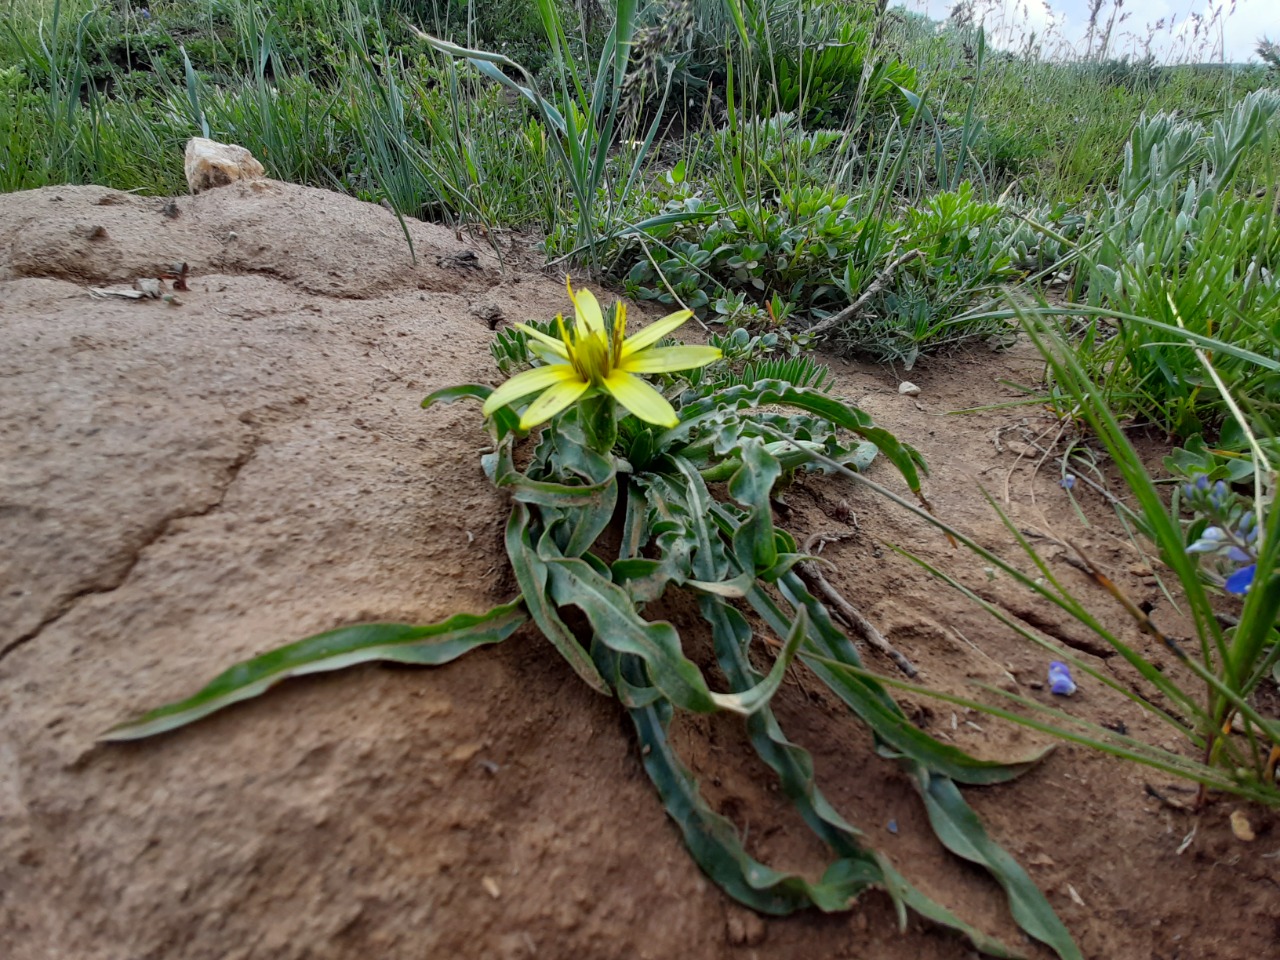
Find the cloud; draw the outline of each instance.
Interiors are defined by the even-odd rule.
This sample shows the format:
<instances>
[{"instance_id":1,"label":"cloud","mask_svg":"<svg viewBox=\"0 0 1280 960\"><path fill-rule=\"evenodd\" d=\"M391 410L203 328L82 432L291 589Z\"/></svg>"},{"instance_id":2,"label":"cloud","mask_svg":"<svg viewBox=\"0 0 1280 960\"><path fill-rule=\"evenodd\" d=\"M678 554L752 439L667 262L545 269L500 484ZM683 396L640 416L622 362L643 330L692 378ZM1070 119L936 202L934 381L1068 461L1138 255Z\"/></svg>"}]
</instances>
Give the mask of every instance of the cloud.
<instances>
[{"instance_id":1,"label":"cloud","mask_svg":"<svg viewBox=\"0 0 1280 960\"><path fill-rule=\"evenodd\" d=\"M1275 13L1275 0L1119 0L1104 0L1090 38L1088 0L976 0L976 12L986 27L991 45L1004 49L1019 49L1033 32L1046 55L1060 57L1085 54L1092 42L1095 50L1111 22L1108 50L1114 56L1142 57L1149 51L1160 62L1206 62L1210 61L1245 62L1256 60L1255 48L1258 38L1269 32L1280 40L1280 20ZM941 21L947 18L955 0L905 0L905 8Z\"/></svg>"}]
</instances>

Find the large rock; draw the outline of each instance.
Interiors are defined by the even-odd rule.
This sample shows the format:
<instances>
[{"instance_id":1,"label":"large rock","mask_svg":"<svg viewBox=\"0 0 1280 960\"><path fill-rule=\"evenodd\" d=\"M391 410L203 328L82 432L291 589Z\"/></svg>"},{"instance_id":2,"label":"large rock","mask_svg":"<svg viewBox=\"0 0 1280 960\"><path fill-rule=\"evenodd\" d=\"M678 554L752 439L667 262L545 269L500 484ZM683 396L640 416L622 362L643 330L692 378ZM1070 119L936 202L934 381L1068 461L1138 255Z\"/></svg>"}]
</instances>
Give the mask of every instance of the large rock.
<instances>
[{"instance_id":1,"label":"large rock","mask_svg":"<svg viewBox=\"0 0 1280 960\"><path fill-rule=\"evenodd\" d=\"M265 174L264 167L247 149L238 145L221 143L201 137L195 137L188 141L185 150L185 174L190 190L195 194L211 188L225 186L235 181L261 179Z\"/></svg>"}]
</instances>

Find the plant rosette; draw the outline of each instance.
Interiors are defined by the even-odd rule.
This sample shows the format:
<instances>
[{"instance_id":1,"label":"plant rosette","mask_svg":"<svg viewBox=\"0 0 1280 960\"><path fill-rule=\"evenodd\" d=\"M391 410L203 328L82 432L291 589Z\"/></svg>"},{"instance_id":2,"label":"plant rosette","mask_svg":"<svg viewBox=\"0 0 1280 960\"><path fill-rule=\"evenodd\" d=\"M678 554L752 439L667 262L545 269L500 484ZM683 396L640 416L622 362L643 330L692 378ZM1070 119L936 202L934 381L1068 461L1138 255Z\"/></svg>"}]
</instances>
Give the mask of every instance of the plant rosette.
<instances>
[{"instance_id":1,"label":"plant rosette","mask_svg":"<svg viewBox=\"0 0 1280 960\"><path fill-rule=\"evenodd\" d=\"M593 294L569 288L575 310L572 325L557 317L556 336L525 325L523 358L518 337L506 339L505 359L532 365L497 388L469 384L434 392L422 406L468 398L481 400L495 448L481 458L485 474L513 500L504 540L520 596L480 615L462 614L429 626L386 623L345 627L299 641L233 667L191 697L152 710L105 733L107 740L133 740L171 730L264 691L284 678L376 660L439 666L479 646L501 642L530 620L587 685L618 700L635 726L642 764L698 866L730 897L764 914L783 915L811 906L827 912L848 910L867 889L885 890L905 925L908 911L964 934L980 951L995 957L1019 956L921 892L819 791L810 754L787 738L770 706L786 672L797 658L872 731L879 755L900 765L918 790L937 838L951 852L988 870L1007 893L1013 917L1024 931L1067 960L1082 960L1071 936L1025 871L992 839L957 785L1006 783L1034 765L1039 755L1014 764L979 760L915 728L803 580L796 566L807 558L772 518L776 485L799 469L864 468L881 453L919 496L921 457L858 409L817 389L776 378L740 383L714 347L658 345L690 317L681 311L627 335L625 308L617 303L608 323ZM742 716L751 745L832 857L817 879L775 869L751 857L732 822L714 810L675 751L668 730L676 708L702 714L725 711ZM694 596L728 690L714 691L673 625L641 614L672 589ZM516 468L515 449L532 444L527 467ZM579 612L580 633L570 628L564 614L571 607ZM690 367L706 368L697 379L671 376ZM663 376L661 391L643 376ZM535 442L526 431L545 423Z\"/></svg>"}]
</instances>

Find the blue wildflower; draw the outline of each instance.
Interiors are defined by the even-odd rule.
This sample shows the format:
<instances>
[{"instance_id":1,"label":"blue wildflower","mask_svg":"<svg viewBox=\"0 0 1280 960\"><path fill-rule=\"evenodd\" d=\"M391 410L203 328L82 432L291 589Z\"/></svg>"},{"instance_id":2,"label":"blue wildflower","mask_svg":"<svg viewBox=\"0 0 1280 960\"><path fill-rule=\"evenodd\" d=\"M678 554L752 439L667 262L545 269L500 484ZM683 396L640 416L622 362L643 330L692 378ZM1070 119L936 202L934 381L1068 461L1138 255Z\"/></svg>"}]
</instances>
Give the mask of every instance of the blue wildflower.
<instances>
[{"instance_id":1,"label":"blue wildflower","mask_svg":"<svg viewBox=\"0 0 1280 960\"><path fill-rule=\"evenodd\" d=\"M1074 488L1076 481L1075 475L1069 474L1064 475L1059 484L1064 489L1069 491Z\"/></svg>"},{"instance_id":2,"label":"blue wildflower","mask_svg":"<svg viewBox=\"0 0 1280 960\"><path fill-rule=\"evenodd\" d=\"M1071 696L1076 692L1077 688L1067 664L1060 661L1054 661L1049 664L1048 677L1051 693L1060 696Z\"/></svg>"},{"instance_id":3,"label":"blue wildflower","mask_svg":"<svg viewBox=\"0 0 1280 960\"><path fill-rule=\"evenodd\" d=\"M1247 563L1253 560L1253 557L1237 546L1232 546L1227 549L1226 556L1228 560L1239 563Z\"/></svg>"},{"instance_id":4,"label":"blue wildflower","mask_svg":"<svg viewBox=\"0 0 1280 960\"><path fill-rule=\"evenodd\" d=\"M1229 489L1224 481L1218 480L1214 485L1213 491L1209 497L1209 501L1213 506L1221 508L1225 503L1230 493Z\"/></svg>"},{"instance_id":5,"label":"blue wildflower","mask_svg":"<svg viewBox=\"0 0 1280 960\"><path fill-rule=\"evenodd\" d=\"M1237 595L1243 595L1247 593L1252 585L1256 574L1256 563L1241 568L1226 579L1224 586L1227 592Z\"/></svg>"},{"instance_id":6,"label":"blue wildflower","mask_svg":"<svg viewBox=\"0 0 1280 960\"><path fill-rule=\"evenodd\" d=\"M1204 530L1199 539L1187 547L1187 553L1212 552L1220 548L1227 534L1220 528L1213 525Z\"/></svg>"}]
</instances>

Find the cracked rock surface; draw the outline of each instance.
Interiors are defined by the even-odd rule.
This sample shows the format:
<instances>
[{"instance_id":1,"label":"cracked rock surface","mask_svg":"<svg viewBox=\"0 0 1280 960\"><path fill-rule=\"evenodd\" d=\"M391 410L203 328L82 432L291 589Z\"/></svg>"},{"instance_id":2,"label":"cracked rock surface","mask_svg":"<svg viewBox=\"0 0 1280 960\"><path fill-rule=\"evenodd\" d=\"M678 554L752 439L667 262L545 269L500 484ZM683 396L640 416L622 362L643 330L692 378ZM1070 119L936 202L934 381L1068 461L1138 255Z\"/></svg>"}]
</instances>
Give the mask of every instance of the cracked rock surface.
<instances>
[{"instance_id":1,"label":"cracked rock surface","mask_svg":"<svg viewBox=\"0 0 1280 960\"><path fill-rule=\"evenodd\" d=\"M631 764L625 736L596 740L593 756L543 764L542 734L560 709L586 705L567 742L590 740L592 722L617 730L605 701L575 687L558 669L524 674L548 652L528 635L442 671L364 669L283 686L258 702L172 736L126 748L94 746L97 733L136 711L188 693L230 664L283 642L346 623L373 620L429 621L509 599L515 592L500 561L505 507L477 463L487 444L474 403L419 409L429 390L464 381L494 382L488 324L471 309L480 295L516 321L563 310L563 287L541 276L503 278L486 248L472 249L443 228L414 223L415 266L395 219L382 208L315 190L268 182L178 199L176 218L158 201L97 188L60 188L0 197L0 745L0 957L39 958L520 956L547 910L545 897L518 907L522 884L545 885L549 857L567 899L594 894L591 863L618 864L670 831L646 784L618 770ZM603 767L627 806L644 810L649 832L612 846L601 818L573 837L544 816L577 790L599 803L592 766ZM178 304L96 297L90 289L157 275L185 260L191 279ZM620 889L596 920L563 911L586 944L634 910ZM674 887L693 896L705 886L673 842ZM522 696L550 704L563 704L534 718ZM466 252L471 270L439 267Z\"/></svg>"}]
</instances>

